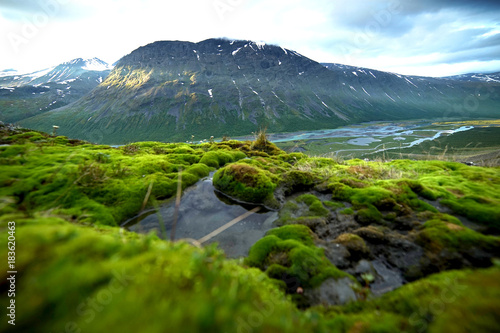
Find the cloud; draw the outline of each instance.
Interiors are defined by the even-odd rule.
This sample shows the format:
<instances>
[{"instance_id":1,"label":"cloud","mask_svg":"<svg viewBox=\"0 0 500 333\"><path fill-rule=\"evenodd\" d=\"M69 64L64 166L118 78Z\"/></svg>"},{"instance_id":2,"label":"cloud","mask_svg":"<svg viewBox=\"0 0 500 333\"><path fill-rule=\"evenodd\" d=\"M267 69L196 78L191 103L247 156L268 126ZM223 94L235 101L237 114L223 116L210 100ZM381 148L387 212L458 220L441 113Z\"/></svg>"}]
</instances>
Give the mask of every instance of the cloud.
<instances>
[{"instance_id":1,"label":"cloud","mask_svg":"<svg viewBox=\"0 0 500 333\"><path fill-rule=\"evenodd\" d=\"M500 52L498 52L500 25L498 21L500 14L500 1L456 1L433 0L409 1L397 0L389 1L375 0L369 2L351 1L348 6L337 6L330 13L331 30L337 33L322 41L316 49L328 50L330 54L330 61L342 62L360 66L368 64L370 67L384 69L394 60L406 61L409 67L445 64L474 63L500 59ZM440 55L431 57L427 55Z\"/></svg>"},{"instance_id":2,"label":"cloud","mask_svg":"<svg viewBox=\"0 0 500 333\"><path fill-rule=\"evenodd\" d=\"M0 0L0 28L8 33L0 37L0 64L4 67L16 67L16 63L34 64L44 61L47 65L83 56L98 56L107 61L114 61L138 47L157 40L186 40L195 42L212 37L259 40L293 49L317 61L334 62L385 69L396 63L401 68L406 64L413 73L420 66L436 66L447 63L447 69L464 61L472 65L478 62L496 63L489 60L500 59L497 46L500 36L500 1L432 0L351 0L347 3L342 0L197 0L173 1L134 0ZM21 33L26 22L34 22L34 16L48 13L50 20L28 43L21 45L23 52L14 53L6 37L10 33Z\"/></svg>"},{"instance_id":3,"label":"cloud","mask_svg":"<svg viewBox=\"0 0 500 333\"><path fill-rule=\"evenodd\" d=\"M9 20L16 21L27 20L31 20L35 17L45 16L50 18L52 20L72 20L79 19L90 16L92 13L92 8L86 5L86 3L80 3L75 0L25 0L21 1L17 0L0 0L0 15Z\"/></svg>"}]
</instances>

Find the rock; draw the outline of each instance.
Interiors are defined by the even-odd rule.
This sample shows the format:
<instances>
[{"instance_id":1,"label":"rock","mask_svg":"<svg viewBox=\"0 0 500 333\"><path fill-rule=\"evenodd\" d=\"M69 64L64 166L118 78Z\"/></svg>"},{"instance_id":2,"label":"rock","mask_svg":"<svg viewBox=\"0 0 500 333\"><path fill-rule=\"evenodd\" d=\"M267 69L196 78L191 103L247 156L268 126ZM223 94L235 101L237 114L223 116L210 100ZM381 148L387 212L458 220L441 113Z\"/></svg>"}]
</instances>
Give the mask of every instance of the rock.
<instances>
[{"instance_id":1,"label":"rock","mask_svg":"<svg viewBox=\"0 0 500 333\"><path fill-rule=\"evenodd\" d=\"M353 233L374 244L380 244L385 242L385 236L383 230L382 230L375 226L366 226L368 227L363 227L356 230Z\"/></svg>"},{"instance_id":2,"label":"rock","mask_svg":"<svg viewBox=\"0 0 500 333\"><path fill-rule=\"evenodd\" d=\"M375 275L376 272L371 263L372 262L362 259L364 260L360 260L354 269L354 273L357 274L362 275L360 274L370 273L374 275Z\"/></svg>"},{"instance_id":3,"label":"rock","mask_svg":"<svg viewBox=\"0 0 500 333\"><path fill-rule=\"evenodd\" d=\"M354 283L349 278L345 277L337 280L330 278L324 281L319 287L312 290L304 290L304 296L311 305L341 305L356 300L356 295L351 286Z\"/></svg>"},{"instance_id":4,"label":"rock","mask_svg":"<svg viewBox=\"0 0 500 333\"><path fill-rule=\"evenodd\" d=\"M338 268L343 269L351 265L349 260L350 254L346 247L340 244L335 243L331 242L325 248L325 255L329 261Z\"/></svg>"},{"instance_id":5,"label":"rock","mask_svg":"<svg viewBox=\"0 0 500 333\"><path fill-rule=\"evenodd\" d=\"M375 268L376 273L374 282L370 285L372 293L375 295L380 295L387 292L391 291L403 285L404 280L399 271L389 268L382 260L376 260L372 262L374 270Z\"/></svg>"},{"instance_id":6,"label":"rock","mask_svg":"<svg viewBox=\"0 0 500 333\"><path fill-rule=\"evenodd\" d=\"M347 249L351 255L351 259L355 261L360 258L370 255L370 251L365 242L362 238L354 234L348 233L344 233L336 238L334 242L344 245Z\"/></svg>"},{"instance_id":7,"label":"rock","mask_svg":"<svg viewBox=\"0 0 500 333\"><path fill-rule=\"evenodd\" d=\"M351 232L349 231L357 229L361 226L354 220L354 215L347 215L334 212L328 218L325 226L321 228L316 229L315 232L319 238L326 240L332 240L336 238L341 234Z\"/></svg>"}]
</instances>

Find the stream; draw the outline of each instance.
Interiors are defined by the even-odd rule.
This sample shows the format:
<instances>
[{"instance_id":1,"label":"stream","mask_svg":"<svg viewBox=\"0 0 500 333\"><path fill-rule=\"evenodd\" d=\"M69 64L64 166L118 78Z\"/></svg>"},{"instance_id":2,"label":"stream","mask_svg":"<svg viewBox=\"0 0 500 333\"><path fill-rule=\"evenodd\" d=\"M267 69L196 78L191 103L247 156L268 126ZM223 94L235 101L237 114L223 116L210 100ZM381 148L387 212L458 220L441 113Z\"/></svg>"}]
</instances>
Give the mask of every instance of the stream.
<instances>
[{"instance_id":1,"label":"stream","mask_svg":"<svg viewBox=\"0 0 500 333\"><path fill-rule=\"evenodd\" d=\"M209 176L199 181L194 185L183 191L179 209L179 215L175 233L175 239L181 239L188 238L198 240L257 206L242 204L230 199L217 191L212 184L213 171ZM224 250L227 257L234 258L247 255L250 248L253 244L264 236L267 231L274 227L273 223L278 217L278 212L261 209L256 213L252 214L206 242L210 243L217 242L220 248ZM146 234L154 230L161 238L163 222L167 240L171 233L175 208L175 200L170 200L159 207L157 211L149 211L127 221L122 226L131 231Z\"/></svg>"}]
</instances>

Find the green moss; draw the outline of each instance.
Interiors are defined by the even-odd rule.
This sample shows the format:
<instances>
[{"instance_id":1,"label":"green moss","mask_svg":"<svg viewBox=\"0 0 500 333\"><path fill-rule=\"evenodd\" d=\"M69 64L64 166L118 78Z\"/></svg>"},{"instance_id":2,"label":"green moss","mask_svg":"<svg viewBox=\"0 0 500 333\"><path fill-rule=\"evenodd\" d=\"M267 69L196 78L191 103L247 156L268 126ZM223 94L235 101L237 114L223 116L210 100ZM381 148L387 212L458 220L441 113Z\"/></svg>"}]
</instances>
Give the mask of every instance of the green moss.
<instances>
[{"instance_id":1,"label":"green moss","mask_svg":"<svg viewBox=\"0 0 500 333\"><path fill-rule=\"evenodd\" d=\"M417 193L425 197L423 194L426 190L417 182L404 180L402 181L397 181L395 186L392 191L396 193L396 201L401 204L403 204L414 209L418 211L429 211L437 213L437 209L431 205L419 199ZM434 193L429 191L428 197L434 197ZM392 187L392 182L387 182L385 186Z\"/></svg>"},{"instance_id":2,"label":"green moss","mask_svg":"<svg viewBox=\"0 0 500 333\"><path fill-rule=\"evenodd\" d=\"M463 226L459 220L446 214L435 214L433 218L425 222L418 234L417 239L418 242L432 252L438 252L445 248L448 250L456 250L465 251L473 247L478 247L493 253L500 253L500 238L492 236L486 236Z\"/></svg>"},{"instance_id":3,"label":"green moss","mask_svg":"<svg viewBox=\"0 0 500 333\"><path fill-rule=\"evenodd\" d=\"M379 211L375 206L370 205L366 208L363 208L357 211L356 216L357 221L362 224L364 225L368 225L374 223L376 224L381 222L383 218L382 214Z\"/></svg>"},{"instance_id":4,"label":"green moss","mask_svg":"<svg viewBox=\"0 0 500 333\"><path fill-rule=\"evenodd\" d=\"M425 186L421 184L422 183L416 180L407 180L405 181L412 191L416 193L429 200L437 200L439 196L436 192L431 190Z\"/></svg>"},{"instance_id":5,"label":"green moss","mask_svg":"<svg viewBox=\"0 0 500 333\"><path fill-rule=\"evenodd\" d=\"M191 147L188 145L181 144L176 146L175 147L173 151L176 154L187 154L191 155L191 154L195 153L195 150Z\"/></svg>"},{"instance_id":6,"label":"green moss","mask_svg":"<svg viewBox=\"0 0 500 333\"><path fill-rule=\"evenodd\" d=\"M30 143L0 147L0 182L3 186L0 190L0 197L12 197L15 201L4 208L21 211L28 215L41 211L54 211L65 215L68 219L110 225L115 225L137 214L141 208L149 186L153 184L150 198L165 199L176 194L178 171L183 169L182 188L192 185L201 178L209 175L210 167L199 161L205 153L183 144L167 144L148 142L131 144L117 149L106 146L100 146L85 144L78 146L68 145L65 138L60 137L47 143L34 145ZM224 163L246 156L240 151L223 151L219 156Z\"/></svg>"},{"instance_id":7,"label":"green moss","mask_svg":"<svg viewBox=\"0 0 500 333\"><path fill-rule=\"evenodd\" d=\"M42 133L33 131L27 131L29 132L25 132L18 134L12 135L7 138L7 141L15 143L23 143L24 141L37 142L35 141L45 140L48 135L43 135Z\"/></svg>"},{"instance_id":8,"label":"green moss","mask_svg":"<svg viewBox=\"0 0 500 333\"><path fill-rule=\"evenodd\" d=\"M350 201L351 196L355 193L353 188L349 186L337 181L334 181L329 183L327 187L329 189L328 190L332 192L332 198L338 200L351 202Z\"/></svg>"},{"instance_id":9,"label":"green moss","mask_svg":"<svg viewBox=\"0 0 500 333\"><path fill-rule=\"evenodd\" d=\"M345 207L345 204L341 202L335 201L323 201L323 204L327 207L334 210Z\"/></svg>"},{"instance_id":10,"label":"green moss","mask_svg":"<svg viewBox=\"0 0 500 333\"><path fill-rule=\"evenodd\" d=\"M311 194L304 194L292 200L287 201L283 207L279 210L279 217L275 224L279 226L287 224L302 224L307 226L314 230L315 230L317 226L325 224L325 217L329 215L330 212L316 196Z\"/></svg>"},{"instance_id":11,"label":"green moss","mask_svg":"<svg viewBox=\"0 0 500 333\"><path fill-rule=\"evenodd\" d=\"M340 331L357 330L388 332L398 331L413 332L443 332L447 331L460 332L477 331L490 332L497 331L500 326L498 300L500 293L497 282L500 277L500 271L497 267L485 270L469 271L470 270L444 272L406 285L369 302L352 304L342 308L337 307L327 312L331 327ZM375 326L372 319L377 317Z\"/></svg>"},{"instance_id":12,"label":"green moss","mask_svg":"<svg viewBox=\"0 0 500 333\"><path fill-rule=\"evenodd\" d=\"M53 143L60 145L65 145L69 143L69 139L65 136L58 136L53 139Z\"/></svg>"},{"instance_id":13,"label":"green moss","mask_svg":"<svg viewBox=\"0 0 500 333\"><path fill-rule=\"evenodd\" d=\"M222 150L220 151L210 151L206 153L202 157L199 162L205 164L210 167L217 168L224 166L225 164L237 161L246 157L246 155L239 151L228 151Z\"/></svg>"},{"instance_id":14,"label":"green moss","mask_svg":"<svg viewBox=\"0 0 500 333\"><path fill-rule=\"evenodd\" d=\"M210 172L210 168L205 164L199 163L192 165L185 170L185 172L189 173L199 178L207 177L208 176Z\"/></svg>"},{"instance_id":15,"label":"green moss","mask_svg":"<svg viewBox=\"0 0 500 333\"><path fill-rule=\"evenodd\" d=\"M357 206L370 205L378 206L378 207L382 206L384 202L390 201L391 199L394 200L394 193L382 187L372 186L367 188L355 189L350 199L353 204Z\"/></svg>"},{"instance_id":16,"label":"green moss","mask_svg":"<svg viewBox=\"0 0 500 333\"><path fill-rule=\"evenodd\" d=\"M309 172L297 170L292 170L284 174L283 179L283 183L286 188L289 194L299 191L303 191L311 188L318 182L318 178Z\"/></svg>"},{"instance_id":17,"label":"green moss","mask_svg":"<svg viewBox=\"0 0 500 333\"><path fill-rule=\"evenodd\" d=\"M267 204L274 205L275 201L273 194L276 185L272 180L271 176L265 171L247 164L235 163L220 169L214 174L213 183L216 188L226 194L246 202Z\"/></svg>"},{"instance_id":18,"label":"green moss","mask_svg":"<svg viewBox=\"0 0 500 333\"><path fill-rule=\"evenodd\" d=\"M16 294L19 331L29 331L36 319L37 330L58 332L68 330L67 324L74 322L79 330L100 332L111 327L117 330L159 332L168 329L194 331L304 331L308 332L351 331L411 332L466 331L498 331L499 269L442 273L404 286L379 298L346 306L300 312L276 288L286 289L298 304L303 304L296 287L314 288L330 277L337 278L349 276L332 265L315 243L314 227L324 225L329 212L343 206L340 201L351 202L357 221L366 226L340 236L335 241L345 245L353 256L370 256L367 244L385 244L398 232L375 224L405 216L424 223L412 223L414 229L396 236L415 241L426 250L424 259L434 260L451 254L473 259L484 254L481 265L488 266L488 258L500 254L500 239L467 229L456 217L436 213L436 209L419 199L439 200L458 214L488 226L492 232L498 224L500 201L500 169L473 167L448 162L396 161L388 163L367 163L356 159L341 165L331 159L309 158L301 154L253 150L250 142L233 141L196 145L141 142L117 148L73 142L63 137L31 141L39 135L34 132L17 137L7 146L0 146L0 231L6 232L6 221L16 221L16 238L29 241L17 248L16 267L21 274ZM183 243L165 243L152 235L145 237L102 224L115 225L139 212L150 187L152 199L166 199L176 194L178 173L182 169L183 189L220 167L216 181L237 197L272 204L276 188L288 189L287 195L302 190L331 191L334 201L323 202L309 193L287 202L279 215L285 226L271 231L254 245L244 263L262 270L241 268L238 260L227 260L213 247L198 249ZM99 311L89 306L89 300L105 297L118 276L134 275ZM3 258L7 248L5 237L0 242ZM258 325L252 327L256 314L262 315ZM7 322L2 321L0 330L7 331ZM90 310L94 310L96 320L90 320ZM129 320L139 314L142 321ZM270 316L261 311L272 308Z\"/></svg>"},{"instance_id":19,"label":"green moss","mask_svg":"<svg viewBox=\"0 0 500 333\"><path fill-rule=\"evenodd\" d=\"M278 228L270 230L266 235L273 235L283 240L291 239L299 241L303 244L307 246L314 246L314 235L308 227L300 225L291 225L289 226L285 226Z\"/></svg>"},{"instance_id":20,"label":"green moss","mask_svg":"<svg viewBox=\"0 0 500 333\"><path fill-rule=\"evenodd\" d=\"M27 331L32 329L35 317L37 330L51 332L62 332L70 328L84 331L101 332L110 327L123 331L163 332L167 329L179 331L227 331L235 332L254 327L266 331L282 331L293 332L298 329L309 331L316 325L307 321L276 288L274 283L261 272L255 269L243 269L234 263L224 260L224 256L212 247L198 249L181 242L172 244L160 241L154 236L143 236L114 229L87 228L77 227L56 219L18 220L16 237L30 241L17 248L16 265L19 277L30 277L30 279L20 278L16 280L16 331ZM2 257L7 255L7 238L0 239ZM0 330L8 332L10 326L5 319L0 324ZM262 319L255 327L254 316L257 312ZM139 314L142 320L129 320Z\"/></svg>"},{"instance_id":21,"label":"green moss","mask_svg":"<svg viewBox=\"0 0 500 333\"><path fill-rule=\"evenodd\" d=\"M353 215L354 213L354 211L352 207L348 208L347 208L341 211L340 213L346 215Z\"/></svg>"},{"instance_id":22,"label":"green moss","mask_svg":"<svg viewBox=\"0 0 500 333\"><path fill-rule=\"evenodd\" d=\"M245 259L245 263L250 266L259 268L266 271L270 277L282 279L292 291L299 286L310 288L318 286L325 280L330 277L337 278L348 276L347 274L339 270L333 265L328 260L324 255L323 250L314 246L312 232L306 226L300 225L288 225L276 229L272 229L264 238L260 240L250 249L249 256Z\"/></svg>"},{"instance_id":23,"label":"green moss","mask_svg":"<svg viewBox=\"0 0 500 333\"><path fill-rule=\"evenodd\" d=\"M466 217L474 221L485 225L491 228L492 231L496 232L500 231L500 213L499 200L492 200L482 196L472 195L471 195L456 199L453 198L441 200L441 203L451 208L456 213Z\"/></svg>"},{"instance_id":24,"label":"green moss","mask_svg":"<svg viewBox=\"0 0 500 333\"><path fill-rule=\"evenodd\" d=\"M338 236L333 242L344 245L349 251L353 255L364 256L370 252L365 242L362 238L357 235L349 233L345 233Z\"/></svg>"},{"instance_id":25,"label":"green moss","mask_svg":"<svg viewBox=\"0 0 500 333\"><path fill-rule=\"evenodd\" d=\"M302 153L290 153L288 154L280 154L279 157L282 161L293 164L303 159L309 159L307 155Z\"/></svg>"},{"instance_id":26,"label":"green moss","mask_svg":"<svg viewBox=\"0 0 500 333\"><path fill-rule=\"evenodd\" d=\"M370 225L370 226L360 228L354 231L354 235L355 234L365 239L371 243L377 244L384 243L385 239L384 228L382 227Z\"/></svg>"},{"instance_id":27,"label":"green moss","mask_svg":"<svg viewBox=\"0 0 500 333\"><path fill-rule=\"evenodd\" d=\"M306 194L302 195L297 198L297 202L302 202L309 206L309 216L326 216L330 213L329 212L323 205L321 201L315 196L311 194Z\"/></svg>"},{"instance_id":28,"label":"green moss","mask_svg":"<svg viewBox=\"0 0 500 333\"><path fill-rule=\"evenodd\" d=\"M251 150L255 150L263 152L270 155L278 155L284 152L278 148L275 144L270 142L267 138L265 130L260 130L257 134L256 140L252 142L251 146Z\"/></svg>"}]
</instances>

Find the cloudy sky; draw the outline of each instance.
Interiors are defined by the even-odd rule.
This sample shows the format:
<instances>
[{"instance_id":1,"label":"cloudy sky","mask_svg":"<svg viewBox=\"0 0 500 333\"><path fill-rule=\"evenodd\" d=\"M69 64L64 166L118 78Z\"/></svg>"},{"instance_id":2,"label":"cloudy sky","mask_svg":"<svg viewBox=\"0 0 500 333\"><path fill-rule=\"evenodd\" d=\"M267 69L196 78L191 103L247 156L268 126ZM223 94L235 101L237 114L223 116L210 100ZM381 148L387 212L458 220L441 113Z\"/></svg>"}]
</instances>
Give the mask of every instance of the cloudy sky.
<instances>
[{"instance_id":1,"label":"cloudy sky","mask_svg":"<svg viewBox=\"0 0 500 333\"><path fill-rule=\"evenodd\" d=\"M27 0L0 0L0 70L11 68L25 71L45 68L79 57L87 58L98 57L111 63L140 46L159 40L186 40L195 42L214 37L227 37L233 39L247 39L275 44L291 49L320 62L333 62L406 74L429 76L442 76L462 73L500 71L500 1L496 0L245 0Z\"/></svg>"}]
</instances>

